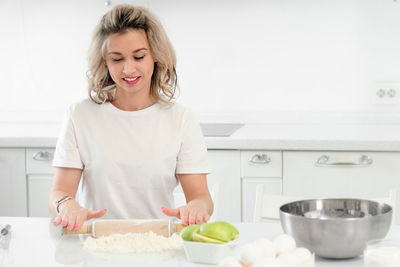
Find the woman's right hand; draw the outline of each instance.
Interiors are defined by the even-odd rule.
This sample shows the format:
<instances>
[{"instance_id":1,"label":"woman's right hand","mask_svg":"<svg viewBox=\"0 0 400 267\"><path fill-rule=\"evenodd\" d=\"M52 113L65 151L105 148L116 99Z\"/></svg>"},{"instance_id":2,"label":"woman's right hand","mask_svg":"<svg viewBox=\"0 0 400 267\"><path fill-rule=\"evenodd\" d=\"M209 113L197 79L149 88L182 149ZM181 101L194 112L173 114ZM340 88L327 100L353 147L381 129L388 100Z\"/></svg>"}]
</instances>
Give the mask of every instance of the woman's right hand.
<instances>
[{"instance_id":1,"label":"woman's right hand","mask_svg":"<svg viewBox=\"0 0 400 267\"><path fill-rule=\"evenodd\" d=\"M70 230L75 229L79 229L83 225L84 221L89 220L93 218L98 218L104 216L107 210L105 209L97 211L89 210L82 207L73 199L63 202L59 207L59 213L56 217L54 221L54 226L63 225L61 226L65 227Z\"/></svg>"}]
</instances>

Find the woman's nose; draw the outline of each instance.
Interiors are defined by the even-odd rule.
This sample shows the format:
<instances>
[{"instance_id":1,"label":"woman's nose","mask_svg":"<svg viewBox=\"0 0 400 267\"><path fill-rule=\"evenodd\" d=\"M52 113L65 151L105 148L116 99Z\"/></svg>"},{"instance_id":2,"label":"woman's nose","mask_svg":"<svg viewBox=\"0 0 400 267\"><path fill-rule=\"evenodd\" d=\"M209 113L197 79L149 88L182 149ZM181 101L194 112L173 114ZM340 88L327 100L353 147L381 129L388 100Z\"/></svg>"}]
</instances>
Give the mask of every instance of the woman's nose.
<instances>
[{"instance_id":1,"label":"woman's nose","mask_svg":"<svg viewBox=\"0 0 400 267\"><path fill-rule=\"evenodd\" d=\"M136 70L136 63L132 60L127 60L124 65L123 72L126 74L131 74L135 72Z\"/></svg>"}]
</instances>

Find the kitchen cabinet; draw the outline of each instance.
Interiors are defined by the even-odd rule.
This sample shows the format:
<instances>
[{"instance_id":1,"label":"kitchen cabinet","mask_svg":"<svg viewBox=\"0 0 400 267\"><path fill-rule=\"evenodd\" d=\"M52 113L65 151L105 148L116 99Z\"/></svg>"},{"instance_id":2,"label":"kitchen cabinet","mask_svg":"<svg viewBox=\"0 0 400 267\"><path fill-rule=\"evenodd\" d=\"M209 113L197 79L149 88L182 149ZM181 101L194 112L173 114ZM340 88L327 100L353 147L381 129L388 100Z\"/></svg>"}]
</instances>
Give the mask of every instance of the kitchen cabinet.
<instances>
[{"instance_id":1,"label":"kitchen cabinet","mask_svg":"<svg viewBox=\"0 0 400 267\"><path fill-rule=\"evenodd\" d=\"M240 179L240 150L208 150L209 162L210 162L211 174L207 178L209 186L216 183L219 184L218 207L218 215L215 219L235 222L239 222L241 219L241 213L240 209L241 203L240 197L241 193L240 188L241 188Z\"/></svg>"},{"instance_id":2,"label":"kitchen cabinet","mask_svg":"<svg viewBox=\"0 0 400 267\"><path fill-rule=\"evenodd\" d=\"M372 198L381 198L389 195L390 188L400 187L400 152L361 152L353 151L349 152L327 151L283 151L283 194L286 195L308 197L349 197Z\"/></svg>"},{"instance_id":3,"label":"kitchen cabinet","mask_svg":"<svg viewBox=\"0 0 400 267\"><path fill-rule=\"evenodd\" d=\"M43 174L41 175L30 174L28 177L28 217L52 217L52 215L48 209L48 204L49 194L52 187L53 175L47 175Z\"/></svg>"},{"instance_id":4,"label":"kitchen cabinet","mask_svg":"<svg viewBox=\"0 0 400 267\"><path fill-rule=\"evenodd\" d=\"M26 190L25 167L25 149L7 148L2 148L0 151L0 216L27 216L27 201Z\"/></svg>"},{"instance_id":5,"label":"kitchen cabinet","mask_svg":"<svg viewBox=\"0 0 400 267\"><path fill-rule=\"evenodd\" d=\"M264 194L278 195L282 194L288 196L309 198L328 197L348 197L373 199L388 198L390 188L400 188L400 152L376 152L354 151L242 151L241 164L242 221L250 223L253 219L256 184L264 184ZM400 207L400 202L395 204Z\"/></svg>"},{"instance_id":6,"label":"kitchen cabinet","mask_svg":"<svg viewBox=\"0 0 400 267\"><path fill-rule=\"evenodd\" d=\"M270 194L281 194L282 190L282 151L241 151L241 220L244 222L252 222L253 220L255 201L256 184L264 184L264 192Z\"/></svg>"},{"instance_id":7,"label":"kitchen cabinet","mask_svg":"<svg viewBox=\"0 0 400 267\"><path fill-rule=\"evenodd\" d=\"M26 169L28 202L28 215L31 217L52 217L52 215L48 209L48 200L53 181L54 173L52 165L52 161L54 154L54 148L41 148L39 149L26 149Z\"/></svg>"},{"instance_id":8,"label":"kitchen cabinet","mask_svg":"<svg viewBox=\"0 0 400 267\"><path fill-rule=\"evenodd\" d=\"M342 152L336 151L283 151L283 194L290 196L297 196L309 198L328 197L345 197L375 199L380 200L389 198L389 190L392 188L400 189L400 152L381 152L349 151ZM396 198L395 206L400 208L400 199ZM400 221L400 214L396 213L396 221Z\"/></svg>"}]
</instances>

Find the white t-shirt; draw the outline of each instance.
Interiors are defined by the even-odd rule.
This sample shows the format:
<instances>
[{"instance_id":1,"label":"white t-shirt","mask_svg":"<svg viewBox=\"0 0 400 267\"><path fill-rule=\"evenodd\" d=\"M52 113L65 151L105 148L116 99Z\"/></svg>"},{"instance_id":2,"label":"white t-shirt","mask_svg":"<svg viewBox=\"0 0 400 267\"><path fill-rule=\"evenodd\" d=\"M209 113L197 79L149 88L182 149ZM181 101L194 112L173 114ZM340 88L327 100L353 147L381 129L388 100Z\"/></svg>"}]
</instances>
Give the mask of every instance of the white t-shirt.
<instances>
[{"instance_id":1,"label":"white t-shirt","mask_svg":"<svg viewBox=\"0 0 400 267\"><path fill-rule=\"evenodd\" d=\"M145 219L166 217L161 211L161 207L173 208L173 190L178 184L177 174L192 174L209 173L206 145L198 122L194 114L184 107L176 103L169 105L158 103L139 111L122 111L110 103L98 105L87 99L75 104L71 105L68 111L57 143L53 166L84 169L77 194L77 199L82 206L93 210L107 209L106 218L124 219L128 218L139 219Z\"/></svg>"}]
</instances>

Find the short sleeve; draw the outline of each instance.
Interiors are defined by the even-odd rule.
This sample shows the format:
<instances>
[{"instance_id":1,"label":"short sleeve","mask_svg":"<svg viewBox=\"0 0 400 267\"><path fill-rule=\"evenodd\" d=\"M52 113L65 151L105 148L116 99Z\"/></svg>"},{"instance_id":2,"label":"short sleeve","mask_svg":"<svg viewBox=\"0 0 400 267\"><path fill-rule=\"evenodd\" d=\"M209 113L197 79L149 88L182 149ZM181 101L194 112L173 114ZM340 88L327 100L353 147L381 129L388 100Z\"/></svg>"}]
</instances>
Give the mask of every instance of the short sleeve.
<instances>
[{"instance_id":1,"label":"short sleeve","mask_svg":"<svg viewBox=\"0 0 400 267\"><path fill-rule=\"evenodd\" d=\"M194 113L189 110L185 110L185 116L183 116L183 128L182 141L179 153L177 159L177 163L176 174L191 174L210 173L206 146L204 138L201 130L200 125Z\"/></svg>"},{"instance_id":2,"label":"short sleeve","mask_svg":"<svg viewBox=\"0 0 400 267\"><path fill-rule=\"evenodd\" d=\"M75 129L73 121L73 105L66 112L56 147L55 153L52 165L55 167L65 167L83 169L83 165L77 144Z\"/></svg>"}]
</instances>

